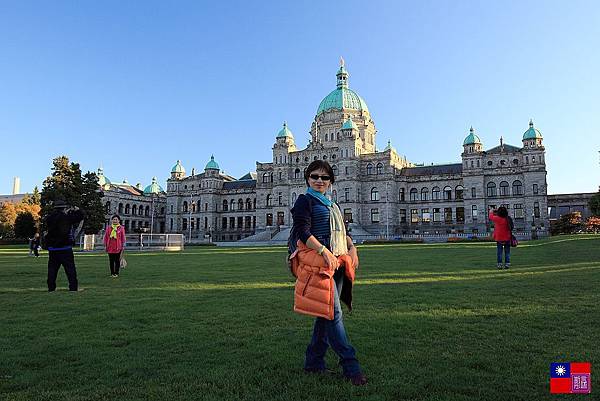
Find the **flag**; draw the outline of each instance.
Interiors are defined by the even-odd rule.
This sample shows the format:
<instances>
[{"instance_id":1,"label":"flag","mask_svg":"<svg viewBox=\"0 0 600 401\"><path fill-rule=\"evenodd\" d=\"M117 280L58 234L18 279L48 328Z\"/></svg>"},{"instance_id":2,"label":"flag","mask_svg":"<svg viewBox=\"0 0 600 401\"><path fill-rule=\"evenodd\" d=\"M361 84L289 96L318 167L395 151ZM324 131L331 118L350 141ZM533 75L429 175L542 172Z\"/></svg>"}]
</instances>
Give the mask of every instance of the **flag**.
<instances>
[{"instance_id":1,"label":"flag","mask_svg":"<svg viewBox=\"0 0 600 401\"><path fill-rule=\"evenodd\" d=\"M591 393L591 363L586 362L582 363L566 362L550 363L550 393L554 394L565 393Z\"/></svg>"}]
</instances>

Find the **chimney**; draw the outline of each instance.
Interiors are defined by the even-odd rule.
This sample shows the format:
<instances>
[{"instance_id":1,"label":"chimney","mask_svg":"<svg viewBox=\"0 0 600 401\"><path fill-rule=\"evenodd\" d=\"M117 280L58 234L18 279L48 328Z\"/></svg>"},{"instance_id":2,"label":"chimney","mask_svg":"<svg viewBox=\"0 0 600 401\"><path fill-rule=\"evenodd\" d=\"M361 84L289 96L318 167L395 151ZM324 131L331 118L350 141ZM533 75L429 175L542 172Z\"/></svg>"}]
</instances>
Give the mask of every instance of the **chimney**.
<instances>
[{"instance_id":1,"label":"chimney","mask_svg":"<svg viewBox=\"0 0 600 401\"><path fill-rule=\"evenodd\" d=\"M13 185L13 189L12 194L15 195L19 194L20 192L20 178L18 177L14 177Z\"/></svg>"}]
</instances>

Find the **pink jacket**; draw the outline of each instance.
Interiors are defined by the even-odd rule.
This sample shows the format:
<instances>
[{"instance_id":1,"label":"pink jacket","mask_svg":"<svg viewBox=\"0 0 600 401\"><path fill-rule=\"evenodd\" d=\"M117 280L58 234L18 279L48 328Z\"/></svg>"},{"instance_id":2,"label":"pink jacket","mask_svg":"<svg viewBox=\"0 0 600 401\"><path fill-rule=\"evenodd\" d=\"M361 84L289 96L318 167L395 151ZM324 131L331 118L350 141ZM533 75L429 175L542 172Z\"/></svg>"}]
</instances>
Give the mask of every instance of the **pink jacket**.
<instances>
[{"instance_id":1,"label":"pink jacket","mask_svg":"<svg viewBox=\"0 0 600 401\"><path fill-rule=\"evenodd\" d=\"M505 218L494 215L491 210L489 213L489 219L494 222L494 228L493 237L496 241L500 242L511 241L511 233L508 218Z\"/></svg>"},{"instance_id":2,"label":"pink jacket","mask_svg":"<svg viewBox=\"0 0 600 401\"><path fill-rule=\"evenodd\" d=\"M112 230L112 226L108 225L105 231L104 238L104 243L105 249L107 253L120 253L124 249L126 241L125 234L125 229L121 224L117 229L117 238L110 238L110 234Z\"/></svg>"}]
</instances>

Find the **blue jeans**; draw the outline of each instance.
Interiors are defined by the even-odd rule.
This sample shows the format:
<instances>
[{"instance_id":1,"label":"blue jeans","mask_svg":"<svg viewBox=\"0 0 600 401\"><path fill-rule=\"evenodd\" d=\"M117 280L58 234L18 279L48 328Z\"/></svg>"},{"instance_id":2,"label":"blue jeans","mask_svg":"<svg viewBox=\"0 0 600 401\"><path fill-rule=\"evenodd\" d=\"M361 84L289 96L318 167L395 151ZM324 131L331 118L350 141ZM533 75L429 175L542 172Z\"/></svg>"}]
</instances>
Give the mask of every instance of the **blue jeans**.
<instances>
[{"instance_id":1,"label":"blue jeans","mask_svg":"<svg viewBox=\"0 0 600 401\"><path fill-rule=\"evenodd\" d=\"M326 368L324 358L329 344L339 358L339 362L343 369L344 375L349 377L361 373L360 365L355 355L355 350L349 342L345 330L342 318L342 311L339 296L342 290L344 275L344 268L340 267L336 272L333 277L335 283L334 290L334 320L329 320L321 317L317 318L315 322L311 341L306 350L305 369L312 369L323 370Z\"/></svg>"},{"instance_id":2,"label":"blue jeans","mask_svg":"<svg viewBox=\"0 0 600 401\"><path fill-rule=\"evenodd\" d=\"M504 247L504 255L505 263L510 263L510 241L500 241L502 242L497 242L497 263L502 263L502 252Z\"/></svg>"}]
</instances>

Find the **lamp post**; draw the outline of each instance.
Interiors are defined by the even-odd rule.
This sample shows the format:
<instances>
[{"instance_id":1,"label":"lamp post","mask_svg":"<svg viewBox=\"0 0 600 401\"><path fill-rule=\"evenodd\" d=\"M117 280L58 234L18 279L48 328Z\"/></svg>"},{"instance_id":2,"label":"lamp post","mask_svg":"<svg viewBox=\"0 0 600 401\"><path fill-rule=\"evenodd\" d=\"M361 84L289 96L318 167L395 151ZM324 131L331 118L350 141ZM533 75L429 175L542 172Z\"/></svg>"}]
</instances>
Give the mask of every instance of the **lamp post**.
<instances>
[{"instance_id":1,"label":"lamp post","mask_svg":"<svg viewBox=\"0 0 600 401\"><path fill-rule=\"evenodd\" d=\"M194 204L192 194L190 194L190 203L188 209L189 207L189 214L188 227L189 233L188 240L191 244L191 232L192 220L191 222L192 216L191 218L192 212L192 208Z\"/></svg>"}]
</instances>

